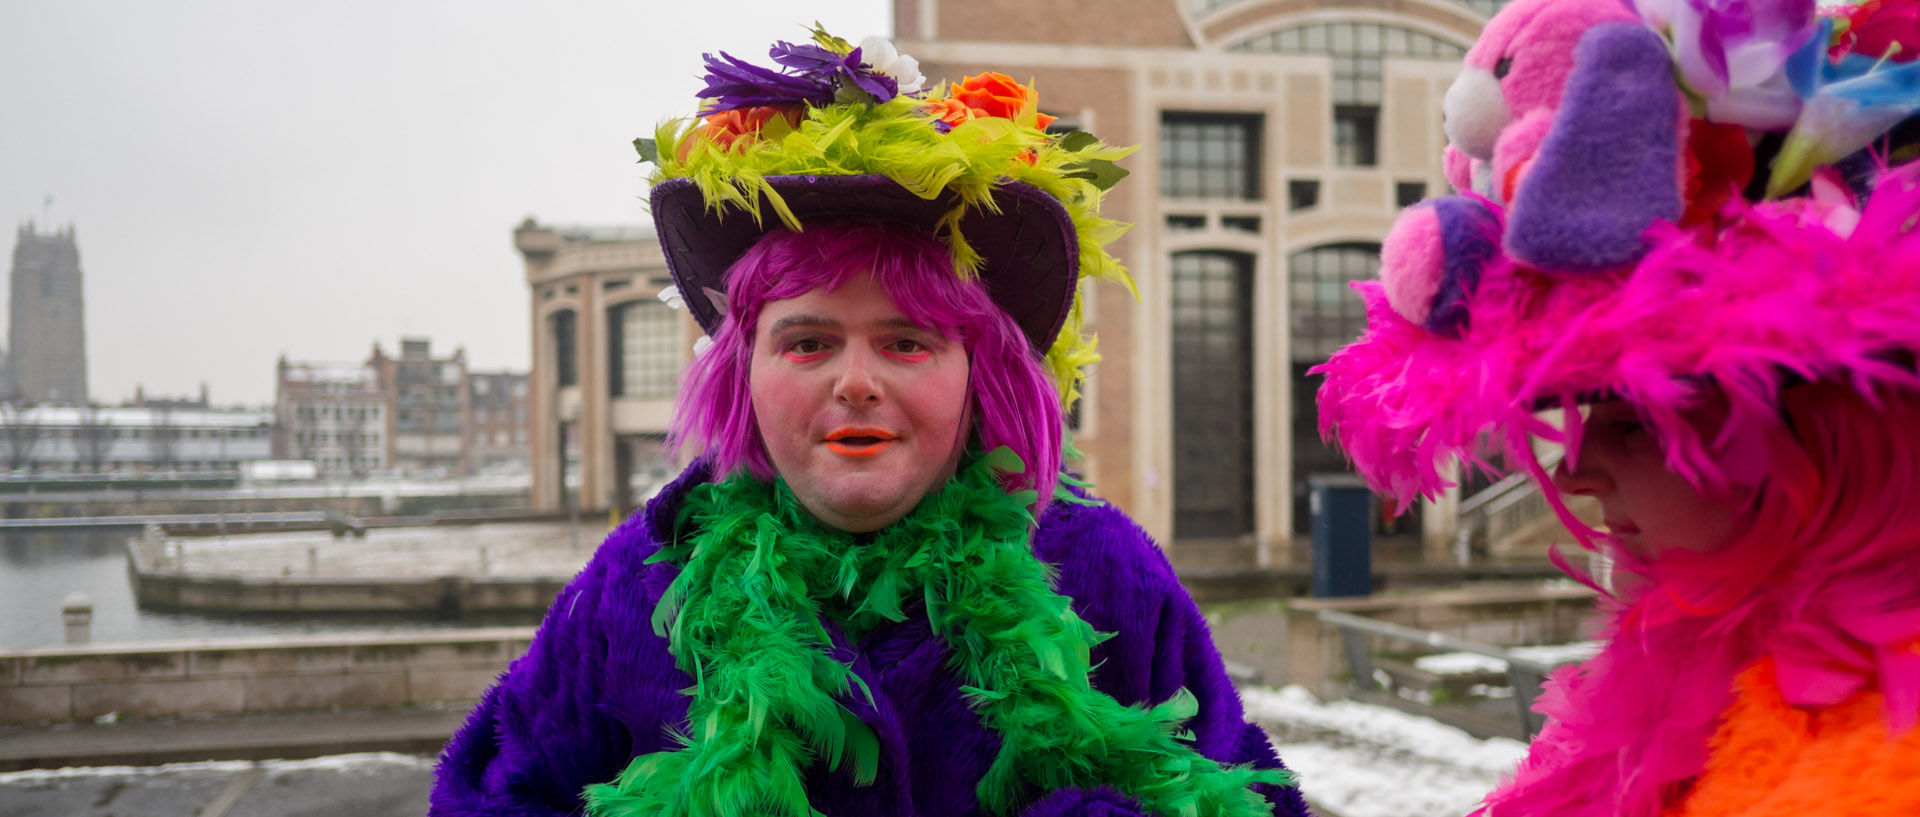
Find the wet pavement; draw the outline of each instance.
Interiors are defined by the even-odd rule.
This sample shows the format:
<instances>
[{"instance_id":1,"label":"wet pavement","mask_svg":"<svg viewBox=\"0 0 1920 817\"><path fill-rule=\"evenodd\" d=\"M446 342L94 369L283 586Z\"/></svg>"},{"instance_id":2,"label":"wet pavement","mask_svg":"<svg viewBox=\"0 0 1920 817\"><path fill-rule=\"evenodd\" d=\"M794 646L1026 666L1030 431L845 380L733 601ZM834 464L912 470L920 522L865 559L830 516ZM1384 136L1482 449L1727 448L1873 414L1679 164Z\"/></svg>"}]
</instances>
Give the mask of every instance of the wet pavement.
<instances>
[{"instance_id":1,"label":"wet pavement","mask_svg":"<svg viewBox=\"0 0 1920 817\"><path fill-rule=\"evenodd\" d=\"M0 774L0 813L10 817L316 817L338 815L357 817L418 817L426 813L432 774L430 757L385 753L341 755L294 761L237 761L192 763L150 767L94 767Z\"/></svg>"}]
</instances>

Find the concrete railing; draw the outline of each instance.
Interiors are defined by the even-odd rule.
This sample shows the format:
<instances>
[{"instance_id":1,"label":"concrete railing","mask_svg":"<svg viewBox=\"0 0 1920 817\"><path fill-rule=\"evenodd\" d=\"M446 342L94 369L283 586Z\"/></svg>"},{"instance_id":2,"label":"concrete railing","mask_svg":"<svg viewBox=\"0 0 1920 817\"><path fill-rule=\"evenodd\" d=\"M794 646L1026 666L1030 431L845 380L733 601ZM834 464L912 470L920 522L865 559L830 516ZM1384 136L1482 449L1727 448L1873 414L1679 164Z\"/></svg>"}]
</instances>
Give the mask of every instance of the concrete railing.
<instances>
[{"instance_id":1,"label":"concrete railing","mask_svg":"<svg viewBox=\"0 0 1920 817\"><path fill-rule=\"evenodd\" d=\"M531 641L533 628L494 628L427 633L299 636L47 647L0 651L0 724L91 720L102 716L151 717L232 715L324 709L401 707L442 702L475 700Z\"/></svg>"},{"instance_id":2,"label":"concrete railing","mask_svg":"<svg viewBox=\"0 0 1920 817\"><path fill-rule=\"evenodd\" d=\"M1320 612L1328 609L1408 628L1443 633L1452 638L1500 647L1571 642L1586 639L1593 616L1594 592L1583 586L1549 586L1494 589L1452 590L1347 598L1274 600L1210 605L1208 619L1217 646L1227 660L1247 668L1260 683L1271 685L1298 684L1325 698L1343 698L1348 690L1339 677L1347 668L1339 629L1322 623ZM1370 640L1370 648L1390 648L1387 642Z\"/></svg>"}]
</instances>

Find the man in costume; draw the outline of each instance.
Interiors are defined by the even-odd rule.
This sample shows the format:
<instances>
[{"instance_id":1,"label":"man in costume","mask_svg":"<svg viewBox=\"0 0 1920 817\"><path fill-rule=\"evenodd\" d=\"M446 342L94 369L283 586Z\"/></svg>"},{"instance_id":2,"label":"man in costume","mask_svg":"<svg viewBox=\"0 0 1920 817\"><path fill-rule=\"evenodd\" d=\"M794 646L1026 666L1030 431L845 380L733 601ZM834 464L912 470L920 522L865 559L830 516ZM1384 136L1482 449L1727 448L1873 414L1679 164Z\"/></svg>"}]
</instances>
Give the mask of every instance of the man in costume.
<instances>
[{"instance_id":1,"label":"man in costume","mask_svg":"<svg viewBox=\"0 0 1920 817\"><path fill-rule=\"evenodd\" d=\"M1448 100L1449 172L1463 194L1425 202L1403 213L1384 247L1381 280L1358 285L1370 317L1367 333L1320 368L1323 431L1336 437L1375 489L1405 503L1443 489L1455 457L1473 463L1485 435L1504 442L1508 459L1531 473L1580 542L1613 558L1612 590L1600 590L1609 643L1594 660L1555 673L1536 707L1550 718L1520 767L1479 809L1491 817L1743 817L1920 815L1920 371L1920 61L1920 2L1883 0L1817 14L1812 0L1713 5L1685 0L1515 0L1489 24ZM1594 530L1565 510L1564 494L1597 499L1603 522ZM1562 444L1558 464L1536 455L1539 438Z\"/></svg>"},{"instance_id":2,"label":"man in costume","mask_svg":"<svg viewBox=\"0 0 1920 817\"><path fill-rule=\"evenodd\" d=\"M994 73L924 94L915 64L879 39L852 45L817 31L813 43L775 45L776 70L711 55L702 119L663 126L640 150L656 164L651 208L678 292L709 335L683 383L672 443L699 452L696 462L608 540L554 603L527 655L514 663L446 748L432 797L434 815L1030 815L1306 815L1306 807L1261 731L1245 719L1202 618L1153 542L1119 510L1091 497L1063 471L1064 406L1093 350L1081 332L1077 296L1081 277L1127 280L1103 247L1123 226L1099 217L1098 202L1124 153L1083 134L1049 135L1032 90Z\"/></svg>"}]
</instances>

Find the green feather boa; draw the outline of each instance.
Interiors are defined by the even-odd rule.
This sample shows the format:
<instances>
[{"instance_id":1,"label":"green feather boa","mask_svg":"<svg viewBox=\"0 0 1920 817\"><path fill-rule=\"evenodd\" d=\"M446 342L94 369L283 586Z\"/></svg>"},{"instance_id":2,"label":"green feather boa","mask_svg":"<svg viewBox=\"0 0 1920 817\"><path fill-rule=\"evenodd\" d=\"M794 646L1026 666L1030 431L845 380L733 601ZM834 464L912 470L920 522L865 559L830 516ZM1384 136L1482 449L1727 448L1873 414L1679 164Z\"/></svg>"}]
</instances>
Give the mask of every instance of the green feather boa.
<instances>
[{"instance_id":1,"label":"green feather boa","mask_svg":"<svg viewBox=\"0 0 1920 817\"><path fill-rule=\"evenodd\" d=\"M1004 447L975 460L904 519L862 543L816 522L780 480L769 486L744 473L691 490L678 523L693 536L678 538L653 558L682 566L656 607L653 623L694 683L683 748L637 757L614 783L587 788L589 813L598 817L637 815L815 815L804 788L805 772L818 756L869 785L878 773L877 736L842 701L871 694L849 668L828 656L830 640L819 615L845 623L850 638L904 618L904 601L920 596L933 629L945 639L968 702L1002 739L1002 748L976 790L990 813L1011 814L1045 790L1110 785L1161 815L1265 815L1270 809L1250 783L1293 784L1286 771L1222 766L1192 750L1181 724L1198 710L1190 692L1151 708L1127 707L1089 685L1090 649L1104 638L1073 612L1068 599L1052 591L1050 570L1029 549L1034 492L1007 493L995 474L1023 472L1019 458Z\"/></svg>"}]
</instances>

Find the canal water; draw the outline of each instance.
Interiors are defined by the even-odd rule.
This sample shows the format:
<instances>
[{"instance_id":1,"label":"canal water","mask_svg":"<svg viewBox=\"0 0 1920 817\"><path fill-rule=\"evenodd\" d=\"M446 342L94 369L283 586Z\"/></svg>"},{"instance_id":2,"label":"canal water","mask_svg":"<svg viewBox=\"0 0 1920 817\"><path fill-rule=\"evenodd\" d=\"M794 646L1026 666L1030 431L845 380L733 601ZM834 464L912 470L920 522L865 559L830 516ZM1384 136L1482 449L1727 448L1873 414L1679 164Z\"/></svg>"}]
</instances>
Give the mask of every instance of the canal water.
<instances>
[{"instance_id":1,"label":"canal water","mask_svg":"<svg viewBox=\"0 0 1920 817\"><path fill-rule=\"evenodd\" d=\"M539 617L531 614L471 616L448 620L398 614L312 615L214 615L138 609L128 574L125 545L139 530L122 529L15 532L0 533L0 649L61 644L65 636L59 608L69 592L82 592L90 596L94 607L91 636L94 643L327 632L388 632L535 624Z\"/></svg>"}]
</instances>

